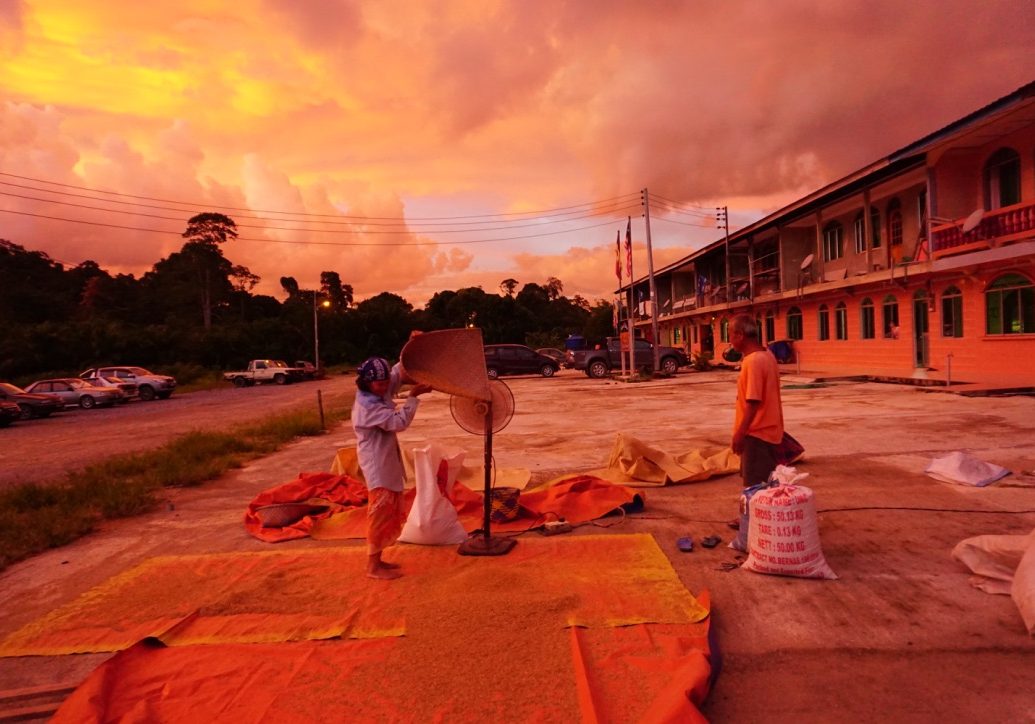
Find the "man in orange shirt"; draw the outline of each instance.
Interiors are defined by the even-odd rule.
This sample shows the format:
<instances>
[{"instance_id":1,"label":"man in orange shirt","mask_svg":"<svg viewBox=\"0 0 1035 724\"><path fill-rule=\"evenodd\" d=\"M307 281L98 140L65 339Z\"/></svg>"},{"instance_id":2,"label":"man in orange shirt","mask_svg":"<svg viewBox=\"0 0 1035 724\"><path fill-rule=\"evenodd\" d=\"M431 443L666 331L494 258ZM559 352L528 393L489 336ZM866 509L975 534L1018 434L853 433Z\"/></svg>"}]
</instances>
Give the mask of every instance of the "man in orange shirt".
<instances>
[{"instance_id":1,"label":"man in orange shirt","mask_svg":"<svg viewBox=\"0 0 1035 724\"><path fill-rule=\"evenodd\" d=\"M733 452L740 456L743 485L747 487L766 482L777 464L776 452L784 434L784 428L778 366L775 357L759 343L757 322L747 314L736 315L730 325L730 342L734 349L743 355L738 380L734 429L731 445Z\"/></svg>"}]
</instances>

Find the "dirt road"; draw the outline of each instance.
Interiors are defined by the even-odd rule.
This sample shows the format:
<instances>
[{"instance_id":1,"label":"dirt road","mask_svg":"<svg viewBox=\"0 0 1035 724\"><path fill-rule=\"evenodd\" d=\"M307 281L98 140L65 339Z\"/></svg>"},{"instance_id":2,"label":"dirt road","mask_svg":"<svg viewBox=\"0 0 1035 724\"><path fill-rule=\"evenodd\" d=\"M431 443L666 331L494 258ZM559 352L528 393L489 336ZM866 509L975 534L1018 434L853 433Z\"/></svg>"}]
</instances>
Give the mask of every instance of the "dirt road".
<instances>
[{"instance_id":1,"label":"dirt road","mask_svg":"<svg viewBox=\"0 0 1035 724\"><path fill-rule=\"evenodd\" d=\"M85 410L69 408L48 418L19 421L0 431L0 487L24 482L54 480L68 471L116 454L136 452L157 448L177 436L192 430L221 429L261 419L269 414L309 404L316 408L318 390L322 390L325 410L340 402L346 392L354 389L354 376L337 375L324 380L282 386L266 385L240 389L228 385L223 389L174 394L170 399L147 402L135 401L110 408Z\"/></svg>"},{"instance_id":2,"label":"dirt road","mask_svg":"<svg viewBox=\"0 0 1035 724\"><path fill-rule=\"evenodd\" d=\"M713 721L819 722L836 721L1035 721L1035 647L1010 596L988 595L968 585L968 572L949 555L959 540L984 533L1027 534L1035 525L1035 488L1017 486L1018 475L984 489L938 483L921 472L933 456L960 449L1018 472L1035 468L1035 441L1030 434L1035 398L972 399L892 385L846 384L817 389L784 389L787 428L806 446L806 461L800 465L816 495L824 555L840 580L821 581L765 576L722 565L737 562L724 521L734 516L739 487L735 476L645 491L646 509L605 533L649 533L655 538L689 591L710 590L723 667L704 712ZM141 518L109 522L95 535L13 566L0 575L0 638L154 555L274 550L247 535L241 523L243 509L257 492L307 470L327 470L336 450L353 437L347 423L320 437L305 439L201 488L169 491L171 505ZM619 430L672 453L728 439L732 422L733 376L727 372L683 373L674 379L638 384L593 381L574 373L551 379L509 379L517 409L509 426L494 438L497 465L530 468L535 479L602 466ZM80 682L108 654L0 659L0 689ZM476 462L481 455L482 438L461 432L452 421L447 397L436 392L423 399L414 425L401 437L404 449L430 440L462 446ZM722 536L720 547L679 553L677 537ZM353 543L304 539L277 545L276 550L308 549ZM566 535L599 534L603 529L586 526ZM313 390L301 385L272 395Z\"/></svg>"}]
</instances>

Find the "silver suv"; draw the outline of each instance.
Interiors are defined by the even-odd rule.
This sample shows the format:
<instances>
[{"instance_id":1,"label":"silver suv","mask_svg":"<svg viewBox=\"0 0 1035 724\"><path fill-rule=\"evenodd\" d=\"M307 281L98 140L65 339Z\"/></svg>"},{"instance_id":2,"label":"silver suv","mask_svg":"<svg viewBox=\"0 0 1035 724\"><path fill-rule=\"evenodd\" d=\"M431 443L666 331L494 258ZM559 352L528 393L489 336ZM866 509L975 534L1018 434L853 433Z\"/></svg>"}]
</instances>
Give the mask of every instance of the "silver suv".
<instances>
[{"instance_id":1,"label":"silver suv","mask_svg":"<svg viewBox=\"0 0 1035 724\"><path fill-rule=\"evenodd\" d=\"M137 384L139 400L147 401L155 399L166 399L170 397L177 384L176 379L170 376L155 374L142 367L127 366L125 367L112 367L92 368L80 373L79 378L92 382L99 378L116 378L121 381Z\"/></svg>"}]
</instances>

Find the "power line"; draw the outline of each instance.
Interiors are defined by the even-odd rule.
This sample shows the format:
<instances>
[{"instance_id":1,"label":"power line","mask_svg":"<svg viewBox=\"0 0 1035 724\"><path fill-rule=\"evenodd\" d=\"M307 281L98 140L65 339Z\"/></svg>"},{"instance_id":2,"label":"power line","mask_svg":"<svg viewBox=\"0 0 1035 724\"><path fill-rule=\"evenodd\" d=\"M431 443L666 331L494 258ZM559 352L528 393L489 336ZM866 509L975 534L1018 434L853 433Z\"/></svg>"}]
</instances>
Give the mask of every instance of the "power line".
<instances>
[{"instance_id":1,"label":"power line","mask_svg":"<svg viewBox=\"0 0 1035 724\"><path fill-rule=\"evenodd\" d=\"M436 245L459 245L489 243L536 238L566 234L597 228L613 224L615 220L609 219L600 223L569 229L508 237L457 241L437 241L431 240L415 242L400 242L386 241L378 243L360 242L306 241L236 237L235 241L305 245L356 246L413 246ZM7 213L44 219L126 230L181 236L181 232L128 226L59 217L5 209L0 209L0 213ZM305 230L291 229L305 233L311 233Z\"/></svg>"},{"instance_id":2,"label":"power line","mask_svg":"<svg viewBox=\"0 0 1035 724\"><path fill-rule=\"evenodd\" d=\"M50 181L0 171L0 176L95 193L134 199L201 208L219 208L224 210L286 215L317 218L343 219L354 219L366 221L448 221L462 219L491 219L497 217L526 217L540 215L549 215L562 212L580 213L579 208L583 212L588 211L595 206L638 199L640 192L632 192L608 198L548 209L519 212L505 212L492 214L448 216L410 217L371 217L341 214L318 214L277 210L267 210L219 205L208 202L190 202L130 194ZM34 190L57 194L61 192L29 187ZM101 201L115 201L104 199L95 199Z\"/></svg>"},{"instance_id":3,"label":"power line","mask_svg":"<svg viewBox=\"0 0 1035 724\"><path fill-rule=\"evenodd\" d=\"M667 218L663 216L652 216L652 220L657 221L661 221L667 223L690 227L714 229L718 227L713 223L707 224L698 224L678 221L676 220Z\"/></svg>"},{"instance_id":4,"label":"power line","mask_svg":"<svg viewBox=\"0 0 1035 724\"><path fill-rule=\"evenodd\" d=\"M427 222L419 224L420 227L446 225L482 225L492 223L502 223L513 224L510 228L518 227L518 222L541 219L545 221L565 221L603 215L616 210L629 210L624 207L616 209L615 202L610 202L606 207L602 205L597 208L563 212L524 219L503 219L479 221ZM136 207L187 213L187 210L166 206L123 201L115 199L101 199L93 196L56 191L2 181L0 185L74 198L80 198L108 204L118 204ZM292 219L284 218L268 220L292 223L308 223L338 226L403 226L410 229L405 219L394 221L322 221L315 218ZM173 220L173 217L154 216L141 212L81 205L63 201L0 191L0 195L49 203L55 203L89 209L120 213L125 213L154 218ZM269 218L250 214L235 214L235 222L238 218L265 220ZM356 217L339 216L334 218L362 218ZM631 197L626 203L631 203L635 200ZM192 209L189 213L195 213L197 209ZM474 230L492 230L491 228ZM576 214L584 214L581 216L572 216ZM553 218L566 216L570 218ZM301 213L297 216L308 216Z\"/></svg>"},{"instance_id":5,"label":"power line","mask_svg":"<svg viewBox=\"0 0 1035 724\"><path fill-rule=\"evenodd\" d=\"M704 212L710 214L714 211L714 207L678 202L663 196L661 196L654 192L651 192L651 199L658 199L676 207L699 210L700 212Z\"/></svg>"},{"instance_id":6,"label":"power line","mask_svg":"<svg viewBox=\"0 0 1035 724\"><path fill-rule=\"evenodd\" d=\"M709 212L707 213L694 210L686 210L671 205L666 202L654 203L654 200L652 196L652 206L659 208L667 212L688 216L694 218L711 218L714 216L714 212Z\"/></svg>"},{"instance_id":7,"label":"power line","mask_svg":"<svg viewBox=\"0 0 1035 724\"><path fill-rule=\"evenodd\" d=\"M364 225L354 222L341 222L337 224L352 227L347 229L319 229L235 223L235 227L268 230L295 231L310 233L339 233L390 234L415 233L456 234L492 231L541 226L541 223L519 223L515 220L506 226L484 226L479 228L461 229L435 229L428 231L418 228L406 228L399 230L355 229ZM161 220L184 221L183 217L175 217L152 214L132 210L112 209L53 199L48 199L0 191L0 195L34 201L104 212L130 215ZM550 223L563 223L629 211L638 208L634 204L621 207L614 207L600 212L551 221ZM301 221L299 223L333 224L335 222ZM260 219L263 217L247 216L245 218ZM280 221L293 221L285 219Z\"/></svg>"}]
</instances>

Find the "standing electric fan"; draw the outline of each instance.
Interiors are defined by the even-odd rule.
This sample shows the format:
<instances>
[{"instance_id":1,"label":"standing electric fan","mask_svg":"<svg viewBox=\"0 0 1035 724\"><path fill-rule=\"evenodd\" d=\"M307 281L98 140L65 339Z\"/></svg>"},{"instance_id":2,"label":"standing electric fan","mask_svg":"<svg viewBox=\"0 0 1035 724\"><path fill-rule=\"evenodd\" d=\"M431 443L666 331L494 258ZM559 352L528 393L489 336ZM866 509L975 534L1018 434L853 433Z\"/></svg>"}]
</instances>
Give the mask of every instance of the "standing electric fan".
<instances>
[{"instance_id":1,"label":"standing electric fan","mask_svg":"<svg viewBox=\"0 0 1035 724\"><path fill-rule=\"evenodd\" d=\"M510 389L501 381L488 379L481 330L474 328L464 328L423 333L412 338L401 351L401 362L407 376L416 382L450 394L450 411L457 424L467 432L484 435L484 521L481 535L469 537L458 549L461 555L489 556L506 554L516 544L515 538L492 537L491 530L492 464L492 436L508 424L514 413L514 398Z\"/></svg>"}]
</instances>

